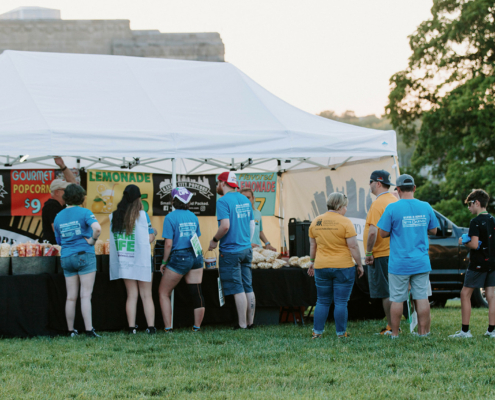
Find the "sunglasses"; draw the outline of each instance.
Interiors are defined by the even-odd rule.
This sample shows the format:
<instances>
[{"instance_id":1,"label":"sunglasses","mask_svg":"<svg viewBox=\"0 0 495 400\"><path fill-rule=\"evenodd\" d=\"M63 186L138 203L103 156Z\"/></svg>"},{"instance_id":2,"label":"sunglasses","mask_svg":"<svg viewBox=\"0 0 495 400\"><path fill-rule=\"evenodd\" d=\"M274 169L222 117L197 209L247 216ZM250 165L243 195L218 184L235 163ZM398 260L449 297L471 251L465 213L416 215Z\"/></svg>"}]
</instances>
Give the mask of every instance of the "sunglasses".
<instances>
[{"instance_id":1,"label":"sunglasses","mask_svg":"<svg viewBox=\"0 0 495 400\"><path fill-rule=\"evenodd\" d=\"M370 179L369 185L370 184L371 184L376 181Z\"/></svg>"}]
</instances>

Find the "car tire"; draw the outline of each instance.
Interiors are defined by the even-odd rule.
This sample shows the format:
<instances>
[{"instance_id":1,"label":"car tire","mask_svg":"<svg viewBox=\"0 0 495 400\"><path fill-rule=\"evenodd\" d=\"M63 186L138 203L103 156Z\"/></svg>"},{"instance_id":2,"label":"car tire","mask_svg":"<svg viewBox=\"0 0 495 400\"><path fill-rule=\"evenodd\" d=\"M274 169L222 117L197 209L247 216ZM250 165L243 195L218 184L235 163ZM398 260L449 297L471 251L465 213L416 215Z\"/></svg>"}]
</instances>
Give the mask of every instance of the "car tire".
<instances>
[{"instance_id":1,"label":"car tire","mask_svg":"<svg viewBox=\"0 0 495 400\"><path fill-rule=\"evenodd\" d=\"M433 308L444 308L446 304L447 300L448 299L438 299L432 298L434 299L430 300L430 307Z\"/></svg>"},{"instance_id":2,"label":"car tire","mask_svg":"<svg viewBox=\"0 0 495 400\"><path fill-rule=\"evenodd\" d=\"M485 297L485 292L484 288L480 289L476 288L476 290L475 288L471 297L471 304L473 308L488 308L488 304Z\"/></svg>"}]
</instances>

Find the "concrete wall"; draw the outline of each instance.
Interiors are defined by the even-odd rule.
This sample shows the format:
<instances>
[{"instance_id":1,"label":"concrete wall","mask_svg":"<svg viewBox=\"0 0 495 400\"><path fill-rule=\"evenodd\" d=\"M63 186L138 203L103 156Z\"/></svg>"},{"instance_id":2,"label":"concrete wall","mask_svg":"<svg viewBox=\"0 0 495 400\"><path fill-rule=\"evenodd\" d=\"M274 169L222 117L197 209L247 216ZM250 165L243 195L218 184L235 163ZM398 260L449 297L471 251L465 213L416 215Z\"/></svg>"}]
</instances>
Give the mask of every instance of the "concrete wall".
<instances>
[{"instance_id":1,"label":"concrete wall","mask_svg":"<svg viewBox=\"0 0 495 400\"><path fill-rule=\"evenodd\" d=\"M224 45L218 33L161 33L157 31L131 31L129 20L0 20L0 52L7 50L39 51L69 53L123 55L144 57L167 58L208 61L224 61Z\"/></svg>"}]
</instances>

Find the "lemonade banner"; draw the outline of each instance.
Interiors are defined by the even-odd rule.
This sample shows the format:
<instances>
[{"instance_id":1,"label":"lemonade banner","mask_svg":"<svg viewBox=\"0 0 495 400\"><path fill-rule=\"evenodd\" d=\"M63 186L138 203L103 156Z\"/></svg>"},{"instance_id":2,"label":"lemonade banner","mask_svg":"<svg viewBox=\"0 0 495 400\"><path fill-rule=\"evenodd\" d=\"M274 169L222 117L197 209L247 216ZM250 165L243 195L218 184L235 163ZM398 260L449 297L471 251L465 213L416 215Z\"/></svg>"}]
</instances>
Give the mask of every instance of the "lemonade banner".
<instances>
[{"instance_id":1,"label":"lemonade banner","mask_svg":"<svg viewBox=\"0 0 495 400\"><path fill-rule=\"evenodd\" d=\"M40 216L43 205L51 196L50 189L51 182L58 177L55 169L32 169L28 170L0 170L0 216Z\"/></svg>"},{"instance_id":2,"label":"lemonade banner","mask_svg":"<svg viewBox=\"0 0 495 400\"><path fill-rule=\"evenodd\" d=\"M148 173L131 172L121 171L89 170L87 174L87 206L94 214L109 214L113 212L122 198L125 187L130 184L135 184L140 188L143 205L144 210L151 215L153 200L153 187L152 174Z\"/></svg>"},{"instance_id":3,"label":"lemonade banner","mask_svg":"<svg viewBox=\"0 0 495 400\"><path fill-rule=\"evenodd\" d=\"M238 173L236 174L239 190L246 188L250 188L254 193L255 203L255 207L260 211L262 216L273 216L275 212L275 207L277 187L277 173Z\"/></svg>"}]
</instances>

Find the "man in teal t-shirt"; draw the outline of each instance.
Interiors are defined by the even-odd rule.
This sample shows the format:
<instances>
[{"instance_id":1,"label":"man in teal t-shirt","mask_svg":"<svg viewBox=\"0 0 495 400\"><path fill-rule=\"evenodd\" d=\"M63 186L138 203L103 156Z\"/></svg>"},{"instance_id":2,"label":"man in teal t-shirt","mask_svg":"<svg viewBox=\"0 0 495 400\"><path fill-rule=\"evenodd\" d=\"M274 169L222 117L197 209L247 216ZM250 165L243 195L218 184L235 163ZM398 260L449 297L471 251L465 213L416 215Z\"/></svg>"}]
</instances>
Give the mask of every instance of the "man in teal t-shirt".
<instances>
[{"instance_id":1,"label":"man in teal t-shirt","mask_svg":"<svg viewBox=\"0 0 495 400\"><path fill-rule=\"evenodd\" d=\"M238 187L235 172L224 172L218 176L217 193L222 196L217 202L217 217L219 228L210 242L209 252L217 247L217 243L220 242L219 272L224 295L234 295L238 317L238 324L233 329L245 329L254 327L255 297L252 286L252 277L251 266L252 256L251 239L254 233L254 219L252 205L246 197L236 191Z\"/></svg>"},{"instance_id":2,"label":"man in teal t-shirt","mask_svg":"<svg viewBox=\"0 0 495 400\"><path fill-rule=\"evenodd\" d=\"M277 251L270 243L263 232L262 217L261 211L255 208L255 200L253 191L249 188L244 188L239 192L248 198L252 205L255 224L255 229L251 244L253 248L256 247L263 247L262 240L265 244L265 248L273 251Z\"/></svg>"}]
</instances>

